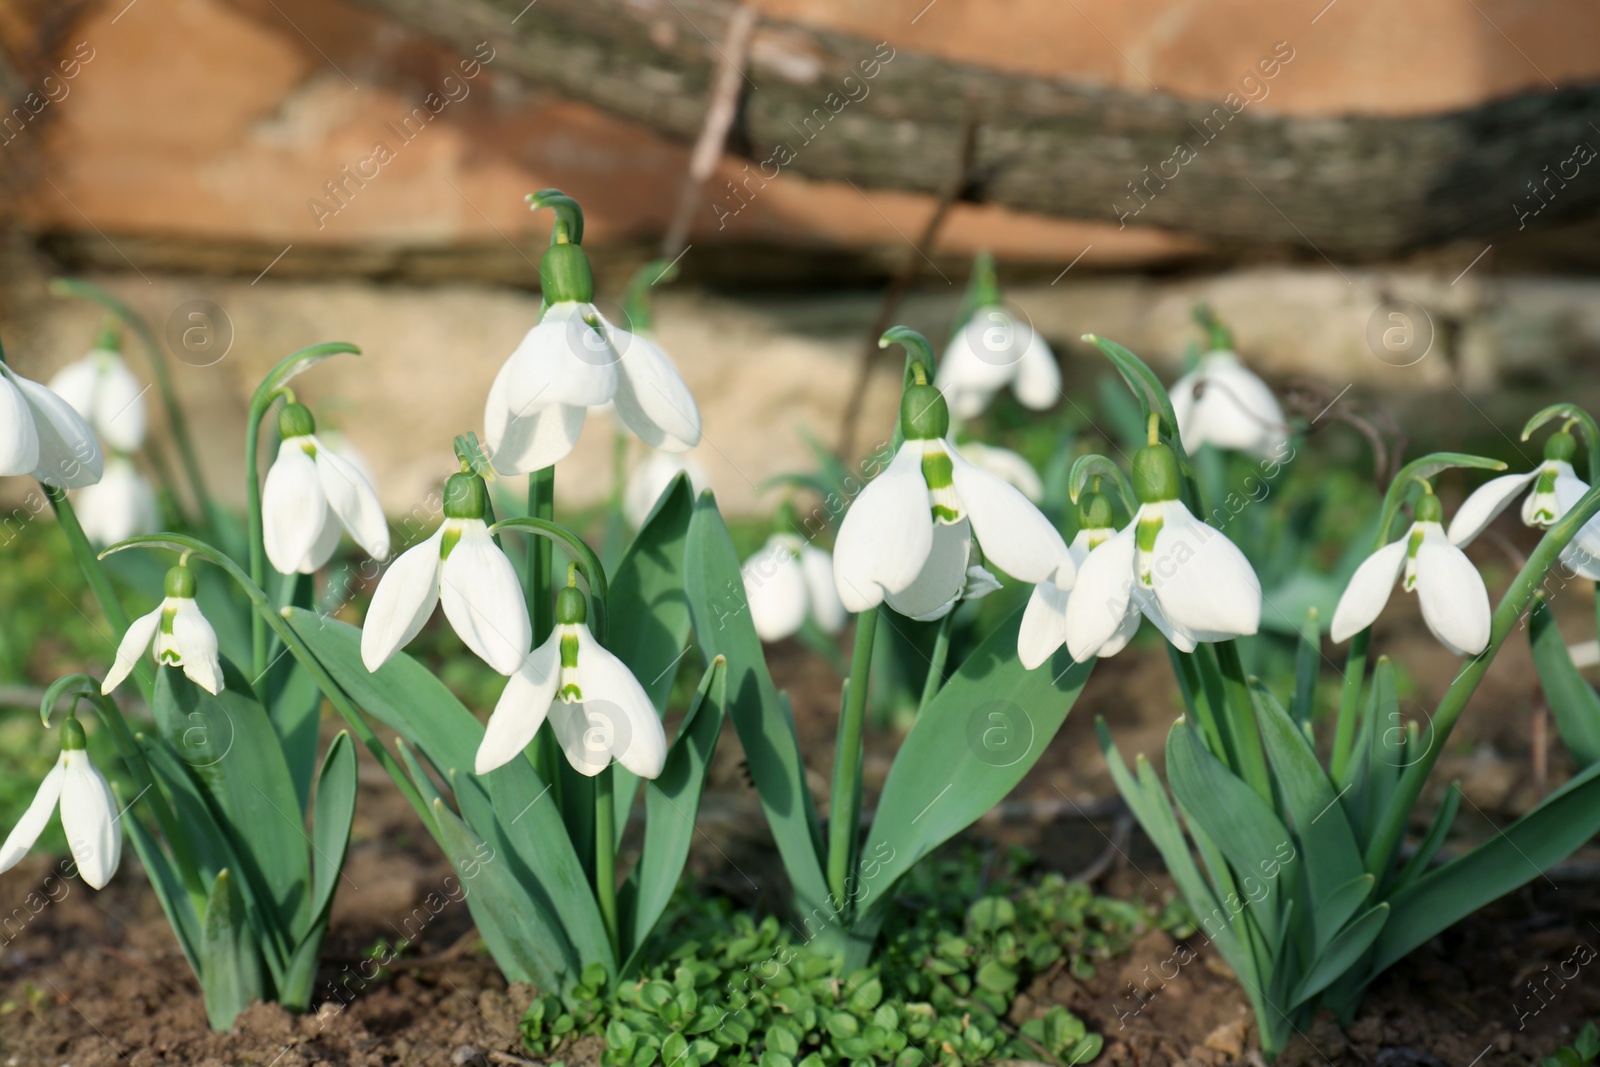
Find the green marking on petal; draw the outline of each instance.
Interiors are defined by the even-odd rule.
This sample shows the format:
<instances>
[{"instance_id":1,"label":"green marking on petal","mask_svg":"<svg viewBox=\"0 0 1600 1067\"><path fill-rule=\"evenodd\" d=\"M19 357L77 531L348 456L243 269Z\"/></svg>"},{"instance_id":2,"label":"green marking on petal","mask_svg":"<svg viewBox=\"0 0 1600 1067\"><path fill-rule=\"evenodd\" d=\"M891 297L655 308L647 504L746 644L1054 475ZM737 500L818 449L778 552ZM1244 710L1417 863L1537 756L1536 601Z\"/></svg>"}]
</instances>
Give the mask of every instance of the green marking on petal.
<instances>
[{"instance_id":1,"label":"green marking on petal","mask_svg":"<svg viewBox=\"0 0 1600 1067\"><path fill-rule=\"evenodd\" d=\"M447 526L440 543L440 560L447 560L454 547L459 543L461 536L461 530L459 526L453 524Z\"/></svg>"},{"instance_id":2,"label":"green marking on petal","mask_svg":"<svg viewBox=\"0 0 1600 1067\"><path fill-rule=\"evenodd\" d=\"M561 665L563 669L573 669L577 668L579 642L576 634L569 633L561 635L560 646ZM568 688L576 688L574 685Z\"/></svg>"},{"instance_id":3,"label":"green marking on petal","mask_svg":"<svg viewBox=\"0 0 1600 1067\"><path fill-rule=\"evenodd\" d=\"M934 520L948 524L953 524L959 521L961 517L959 512L942 504L934 504L931 509Z\"/></svg>"},{"instance_id":4,"label":"green marking on petal","mask_svg":"<svg viewBox=\"0 0 1600 1067\"><path fill-rule=\"evenodd\" d=\"M950 455L941 449L935 449L925 452L921 461L923 476L930 490L949 489L953 484L953 464Z\"/></svg>"},{"instance_id":5,"label":"green marking on petal","mask_svg":"<svg viewBox=\"0 0 1600 1067\"><path fill-rule=\"evenodd\" d=\"M159 628L161 633L170 635L174 632L173 627L177 608L172 607L168 607L163 609L160 621Z\"/></svg>"},{"instance_id":6,"label":"green marking on petal","mask_svg":"<svg viewBox=\"0 0 1600 1067\"><path fill-rule=\"evenodd\" d=\"M582 702L583 697L580 687L574 683L570 683L561 689L559 696L566 703Z\"/></svg>"}]
</instances>

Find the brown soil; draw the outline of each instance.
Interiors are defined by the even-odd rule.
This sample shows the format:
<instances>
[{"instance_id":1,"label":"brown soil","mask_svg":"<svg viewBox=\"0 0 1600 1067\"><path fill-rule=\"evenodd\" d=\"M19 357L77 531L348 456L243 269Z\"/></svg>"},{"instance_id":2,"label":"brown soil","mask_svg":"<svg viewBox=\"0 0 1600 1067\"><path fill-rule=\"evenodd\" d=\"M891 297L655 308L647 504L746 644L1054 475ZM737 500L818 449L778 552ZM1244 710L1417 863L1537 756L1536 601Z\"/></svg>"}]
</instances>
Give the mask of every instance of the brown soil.
<instances>
[{"instance_id":1,"label":"brown soil","mask_svg":"<svg viewBox=\"0 0 1600 1067\"><path fill-rule=\"evenodd\" d=\"M432 918L419 906L450 870L380 771L365 763L355 835L318 986L319 1011L301 1018L261 1004L243 1014L232 1034L210 1033L195 983L130 852L121 876L100 894L52 876L54 860L34 856L5 882L19 902L30 886L56 901L0 918L0 1067L146 1065L473 1064L538 1062L520 1051L516 1024L534 990L507 986L475 940L465 907L454 903ZM1434 940L1382 979L1348 1029L1324 1017L1283 1056L1288 1067L1531 1063L1571 1039L1585 1021L1600 1014L1600 985L1584 974L1561 984L1562 963L1594 959L1600 935L1600 892L1581 866L1509 897ZM1162 654L1138 649L1100 665L1080 707L1010 802L976 829L987 840L1028 845L1048 867L1072 874L1094 868L1103 892L1151 898L1172 893L1155 855L1120 814L1092 732L1095 715L1105 713L1125 751L1158 753L1178 706ZM1134 1065L1260 1063L1249 1006L1221 962L1203 950L1168 980L1176 947L1165 934L1152 933L1086 983L1059 971L1034 980L1013 1017L1062 1003L1107 1037L1102 1063ZM1526 648L1513 643L1491 673L1436 777L1462 776L1469 799L1489 817L1522 811L1537 798L1525 717L1483 710L1530 707ZM705 809L708 843L690 861L697 878L759 908L770 903L780 882L732 734L720 748ZM809 766L828 767L839 681L815 658L787 646L773 656L774 672L790 691ZM1419 692L1436 692L1457 662L1403 629L1387 644L1414 668ZM878 737L868 756L869 788L886 773L894 739ZM410 935L413 947L376 973L366 957ZM598 1063L598 1045L593 1041L564 1057L569 1065ZM1552 745L1550 778L1565 774L1558 743Z\"/></svg>"}]
</instances>

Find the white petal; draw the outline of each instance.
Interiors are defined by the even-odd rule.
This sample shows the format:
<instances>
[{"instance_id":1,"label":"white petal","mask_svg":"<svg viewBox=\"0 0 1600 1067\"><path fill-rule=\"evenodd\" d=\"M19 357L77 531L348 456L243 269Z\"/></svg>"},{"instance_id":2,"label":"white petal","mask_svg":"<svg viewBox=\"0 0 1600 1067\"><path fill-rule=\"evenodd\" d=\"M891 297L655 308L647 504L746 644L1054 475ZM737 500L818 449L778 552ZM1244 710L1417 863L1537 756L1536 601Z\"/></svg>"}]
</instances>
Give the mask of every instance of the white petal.
<instances>
[{"instance_id":1,"label":"white petal","mask_svg":"<svg viewBox=\"0 0 1600 1067\"><path fill-rule=\"evenodd\" d=\"M68 364L55 374L46 385L69 404L86 420L93 418L94 402L100 377L99 362L102 350L95 350L80 359Z\"/></svg>"},{"instance_id":2,"label":"white petal","mask_svg":"<svg viewBox=\"0 0 1600 1067\"><path fill-rule=\"evenodd\" d=\"M284 440L263 484L261 508L266 555L274 568L281 574L297 574L310 554L328 518L328 504L318 477L316 463L306 451L307 438L295 437Z\"/></svg>"},{"instance_id":3,"label":"white petal","mask_svg":"<svg viewBox=\"0 0 1600 1067\"><path fill-rule=\"evenodd\" d=\"M1029 462L1020 455L1010 450L973 441L961 444L957 449L962 456L974 465L999 477L1019 490L1028 500L1037 504L1044 496L1044 487L1041 478Z\"/></svg>"},{"instance_id":4,"label":"white petal","mask_svg":"<svg viewBox=\"0 0 1600 1067\"><path fill-rule=\"evenodd\" d=\"M560 684L560 630L556 629L541 646L526 657L507 683L487 724L484 737L476 754L475 773L485 774L509 762L521 753L531 741L545 720Z\"/></svg>"},{"instance_id":5,"label":"white petal","mask_svg":"<svg viewBox=\"0 0 1600 1067\"><path fill-rule=\"evenodd\" d=\"M653 779L660 775L666 755L666 739L658 713L642 686L623 662L596 641L585 625L577 628L578 644L578 681L583 693L583 705L592 723L603 717L611 728L611 755L627 769L642 778Z\"/></svg>"},{"instance_id":6,"label":"white petal","mask_svg":"<svg viewBox=\"0 0 1600 1067\"><path fill-rule=\"evenodd\" d=\"M1585 572L1595 571L1600 560L1600 517L1596 517L1584 525L1569 543L1563 554L1563 559L1572 558L1578 559ZM1560 513L1563 518L1581 499L1589 491L1589 485L1574 476L1557 476L1554 489ZM1591 573L1584 573L1585 577L1593 577Z\"/></svg>"},{"instance_id":7,"label":"white petal","mask_svg":"<svg viewBox=\"0 0 1600 1067\"><path fill-rule=\"evenodd\" d=\"M0 873L11 869L27 854L45 828L62 792L65 775L65 752L62 757L42 781L34 798L0 848Z\"/></svg>"},{"instance_id":8,"label":"white petal","mask_svg":"<svg viewBox=\"0 0 1600 1067\"><path fill-rule=\"evenodd\" d=\"M808 544L801 550L800 561L806 583L812 619L823 632L834 635L842 630L847 620L847 612L839 597L834 581L833 561L829 553Z\"/></svg>"},{"instance_id":9,"label":"white petal","mask_svg":"<svg viewBox=\"0 0 1600 1067\"><path fill-rule=\"evenodd\" d=\"M584 704L580 702L568 703L559 699L551 704L548 717L552 729L570 765L581 774L592 777L606 769L611 763L611 747L615 740L612 732L617 724L615 718L608 714L610 705L598 705L592 720Z\"/></svg>"},{"instance_id":10,"label":"white petal","mask_svg":"<svg viewBox=\"0 0 1600 1067\"><path fill-rule=\"evenodd\" d=\"M1195 651L1199 638L1194 632L1168 618L1162 610L1160 602L1151 592L1135 582L1132 592L1132 599L1137 608L1137 614L1146 618L1160 631L1167 641L1180 651L1187 653ZM1120 650L1119 639L1124 646L1127 640L1131 639L1132 633L1119 630L1097 655L1104 654L1107 647L1114 645Z\"/></svg>"},{"instance_id":11,"label":"white petal","mask_svg":"<svg viewBox=\"0 0 1600 1067\"><path fill-rule=\"evenodd\" d=\"M463 520L460 538L442 564L440 575L440 597L446 616L454 629L471 650L501 674L510 675L517 669L531 646L531 628L527 608L514 567L493 540L482 520Z\"/></svg>"},{"instance_id":12,"label":"white petal","mask_svg":"<svg viewBox=\"0 0 1600 1067\"><path fill-rule=\"evenodd\" d=\"M1200 366L1205 385L1195 405L1201 438L1214 446L1259 455L1269 454L1286 436L1282 408L1270 388L1231 353L1213 352L1204 357Z\"/></svg>"},{"instance_id":13,"label":"white petal","mask_svg":"<svg viewBox=\"0 0 1600 1067\"><path fill-rule=\"evenodd\" d=\"M12 375L11 380L27 402L38 439L38 461L31 474L44 483L63 488L81 488L98 482L103 468L102 453L89 426L68 403L40 384Z\"/></svg>"},{"instance_id":14,"label":"white petal","mask_svg":"<svg viewBox=\"0 0 1600 1067\"><path fill-rule=\"evenodd\" d=\"M31 411L22 393L13 383L9 372L0 373L0 476L28 474L38 465L39 443Z\"/></svg>"},{"instance_id":15,"label":"white petal","mask_svg":"<svg viewBox=\"0 0 1600 1067\"><path fill-rule=\"evenodd\" d=\"M1025 669L1033 670L1048 660L1066 642L1066 615L1070 592L1059 588L1054 581L1045 581L1036 585L1025 609L1018 636L1018 657Z\"/></svg>"},{"instance_id":16,"label":"white petal","mask_svg":"<svg viewBox=\"0 0 1600 1067\"><path fill-rule=\"evenodd\" d=\"M315 459L316 473L328 505L351 535L371 557L382 560L387 555L390 543L388 525L372 484L356 467L319 442Z\"/></svg>"},{"instance_id":17,"label":"white petal","mask_svg":"<svg viewBox=\"0 0 1600 1067\"><path fill-rule=\"evenodd\" d=\"M149 652L159 626L163 609L159 606L154 610L133 620L121 640L112 666L102 684L102 694L109 694L131 673L141 657Z\"/></svg>"},{"instance_id":18,"label":"white petal","mask_svg":"<svg viewBox=\"0 0 1600 1067\"><path fill-rule=\"evenodd\" d=\"M1212 635L1240 636L1254 634L1260 625L1261 591L1258 577L1242 552L1222 533L1196 519L1180 501L1169 501L1162 505L1163 525L1155 540L1150 567L1152 589L1165 617L1189 631L1205 631Z\"/></svg>"},{"instance_id":19,"label":"white petal","mask_svg":"<svg viewBox=\"0 0 1600 1067\"><path fill-rule=\"evenodd\" d=\"M921 470L922 450L920 442L909 442L903 445L887 468L864 487L846 513L836 539L833 556L835 583L841 602L851 612L862 612L882 602L886 591L904 589L918 576L933 544L933 522L927 487Z\"/></svg>"},{"instance_id":20,"label":"white petal","mask_svg":"<svg viewBox=\"0 0 1600 1067\"><path fill-rule=\"evenodd\" d=\"M418 634L439 601L440 544L446 527L442 527L425 541L401 553L389 566L379 583L363 623L361 647L363 662L369 671L374 672L396 652Z\"/></svg>"},{"instance_id":21,"label":"white petal","mask_svg":"<svg viewBox=\"0 0 1600 1067\"><path fill-rule=\"evenodd\" d=\"M116 451L133 452L141 446L145 438L147 422L144 394L148 389L133 375L120 355L105 353L100 355L99 378L94 396L94 407L89 419L94 430L107 445Z\"/></svg>"},{"instance_id":22,"label":"white petal","mask_svg":"<svg viewBox=\"0 0 1600 1067\"><path fill-rule=\"evenodd\" d=\"M1017 366L1017 374L1013 386L1014 393L1023 406L1036 410L1044 410L1053 406L1062 397L1060 369L1055 354L1041 336L1032 327L1023 327L1027 332L1027 339Z\"/></svg>"},{"instance_id":23,"label":"white petal","mask_svg":"<svg viewBox=\"0 0 1600 1067\"><path fill-rule=\"evenodd\" d=\"M1336 607L1330 629L1330 637L1336 643L1345 641L1374 622L1387 602L1405 564L1409 537L1409 529L1405 536L1377 550L1357 568Z\"/></svg>"},{"instance_id":24,"label":"white petal","mask_svg":"<svg viewBox=\"0 0 1600 1067\"><path fill-rule=\"evenodd\" d=\"M122 832L117 804L106 780L90 761L86 750L64 753L64 770L60 806L63 829L80 876L93 888L103 888L114 874L120 862L122 846Z\"/></svg>"},{"instance_id":25,"label":"white petal","mask_svg":"<svg viewBox=\"0 0 1600 1067\"><path fill-rule=\"evenodd\" d=\"M327 564L334 554L338 546L342 529L341 523L331 509L324 509L322 525L305 557L299 562L298 573L313 574Z\"/></svg>"},{"instance_id":26,"label":"white petal","mask_svg":"<svg viewBox=\"0 0 1600 1067\"><path fill-rule=\"evenodd\" d=\"M1066 636L1068 648L1075 660L1083 663L1092 657L1125 626L1129 611L1138 612L1132 601L1132 588L1135 580L1136 528L1132 524L1094 548L1078 570L1066 613Z\"/></svg>"},{"instance_id":27,"label":"white petal","mask_svg":"<svg viewBox=\"0 0 1600 1067\"><path fill-rule=\"evenodd\" d=\"M602 404L612 400L616 391L618 355L603 332L586 322L584 316L595 312L578 305L553 305L538 325L531 329L509 359L508 400L517 414L526 414L536 408L560 404L585 407Z\"/></svg>"},{"instance_id":28,"label":"white petal","mask_svg":"<svg viewBox=\"0 0 1600 1067\"><path fill-rule=\"evenodd\" d=\"M972 464L958 453L951 451L954 487L987 561L1021 581L1038 583L1066 568L1063 580L1070 582L1071 560L1061 535L1044 515L1017 489L1000 478Z\"/></svg>"},{"instance_id":29,"label":"white petal","mask_svg":"<svg viewBox=\"0 0 1600 1067\"><path fill-rule=\"evenodd\" d=\"M805 573L790 547L780 538L774 537L742 566L741 575L755 630L762 641L775 642L787 638L800 629L807 615L808 601Z\"/></svg>"},{"instance_id":30,"label":"white petal","mask_svg":"<svg viewBox=\"0 0 1600 1067\"><path fill-rule=\"evenodd\" d=\"M1491 612L1487 591L1481 576L1463 552L1449 541L1435 523L1431 525L1417 551L1416 586L1425 622L1439 640L1457 654L1476 655L1486 648L1490 638Z\"/></svg>"},{"instance_id":31,"label":"white petal","mask_svg":"<svg viewBox=\"0 0 1600 1067\"><path fill-rule=\"evenodd\" d=\"M100 482L77 491L75 503L80 524L91 541L106 546L136 535L154 533L159 527L159 508L152 489L135 467L125 458L114 455L108 458Z\"/></svg>"},{"instance_id":32,"label":"white petal","mask_svg":"<svg viewBox=\"0 0 1600 1067\"><path fill-rule=\"evenodd\" d=\"M1191 453L1197 450L1201 442L1196 414L1195 388L1201 379L1198 368L1181 376L1169 389L1169 397L1178 427L1180 441L1185 451Z\"/></svg>"},{"instance_id":33,"label":"white petal","mask_svg":"<svg viewBox=\"0 0 1600 1067\"><path fill-rule=\"evenodd\" d=\"M1458 545L1466 545L1474 539L1508 506L1519 491L1534 481L1539 473L1537 468L1529 473L1503 475L1492 479L1473 491L1457 510L1448 528L1448 539Z\"/></svg>"},{"instance_id":34,"label":"white petal","mask_svg":"<svg viewBox=\"0 0 1600 1067\"><path fill-rule=\"evenodd\" d=\"M216 634L193 598L178 598L172 629L173 639L182 657L182 668L187 677L202 688L215 695L223 689L224 685Z\"/></svg>"},{"instance_id":35,"label":"white petal","mask_svg":"<svg viewBox=\"0 0 1600 1067\"><path fill-rule=\"evenodd\" d=\"M701 436L701 420L694 397L667 355L650 340L605 322L607 336L620 356L614 400L617 414L624 425L652 447L675 452L686 451L699 443Z\"/></svg>"},{"instance_id":36,"label":"white petal","mask_svg":"<svg viewBox=\"0 0 1600 1067\"><path fill-rule=\"evenodd\" d=\"M953 609L967 583L967 572L972 549L972 533L969 521L964 518L955 524L935 523L932 532L932 543L921 570L905 588L887 591L885 599L889 607L900 614L917 621L930 621L941 618Z\"/></svg>"},{"instance_id":37,"label":"white petal","mask_svg":"<svg viewBox=\"0 0 1600 1067\"><path fill-rule=\"evenodd\" d=\"M1018 372L1018 364L1033 332L1028 327L1018 323L1003 306L991 305L978 309L951 339L937 370L934 383L943 390L947 385L960 391L991 395L1000 388L1014 381Z\"/></svg>"}]
</instances>

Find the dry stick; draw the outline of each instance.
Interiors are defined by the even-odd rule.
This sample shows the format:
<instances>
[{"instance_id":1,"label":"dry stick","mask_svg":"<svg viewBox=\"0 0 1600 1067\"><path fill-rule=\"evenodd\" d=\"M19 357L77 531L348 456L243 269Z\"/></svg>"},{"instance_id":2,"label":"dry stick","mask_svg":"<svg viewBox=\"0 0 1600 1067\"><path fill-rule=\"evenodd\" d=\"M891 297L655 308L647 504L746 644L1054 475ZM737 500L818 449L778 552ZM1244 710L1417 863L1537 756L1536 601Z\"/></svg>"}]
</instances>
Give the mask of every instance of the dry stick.
<instances>
[{"instance_id":1,"label":"dry stick","mask_svg":"<svg viewBox=\"0 0 1600 1067\"><path fill-rule=\"evenodd\" d=\"M728 61L718 70L701 131L693 150L674 215L662 242L660 257L673 261L684 250L691 224L698 208L702 189L712 176L724 153L727 137L736 116L750 43L759 19L759 12L753 7L739 5L728 22L726 36L720 51Z\"/></svg>"},{"instance_id":2,"label":"dry stick","mask_svg":"<svg viewBox=\"0 0 1600 1067\"><path fill-rule=\"evenodd\" d=\"M878 340L892 324L892 318L915 279L923 256L930 250L954 203L968 194L973 183L973 169L978 129L976 119L968 118L963 126L961 146L956 175L944 192L917 242L909 248L885 291L883 302L859 357L854 386L849 394L841 420L838 454L847 460L853 455L855 435L871 373L880 354Z\"/></svg>"}]
</instances>

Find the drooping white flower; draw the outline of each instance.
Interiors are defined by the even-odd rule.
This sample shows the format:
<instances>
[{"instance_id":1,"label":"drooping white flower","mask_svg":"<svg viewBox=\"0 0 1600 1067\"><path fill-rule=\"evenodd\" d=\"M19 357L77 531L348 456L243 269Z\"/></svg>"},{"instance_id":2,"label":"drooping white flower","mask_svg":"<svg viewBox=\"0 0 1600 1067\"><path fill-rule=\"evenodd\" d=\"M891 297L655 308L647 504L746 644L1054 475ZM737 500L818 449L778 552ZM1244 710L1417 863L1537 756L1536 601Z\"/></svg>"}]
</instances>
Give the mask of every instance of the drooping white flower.
<instances>
[{"instance_id":1,"label":"drooping white flower","mask_svg":"<svg viewBox=\"0 0 1600 1067\"><path fill-rule=\"evenodd\" d=\"M629 474L624 491L622 505L624 515L634 529L642 528L659 499L679 473L686 473L696 496L710 486L710 480L704 466L692 456L686 454L652 450Z\"/></svg>"},{"instance_id":2,"label":"drooping white flower","mask_svg":"<svg viewBox=\"0 0 1600 1067\"><path fill-rule=\"evenodd\" d=\"M1387 604L1397 580L1403 576L1402 588L1418 595L1425 624L1440 642L1457 655L1478 655L1489 643L1492 619L1487 590L1480 574L1459 547L1452 543L1441 524L1442 508L1430 488L1417 502L1413 523L1403 537L1378 549L1358 567L1336 607L1329 634L1335 642L1343 642L1372 624Z\"/></svg>"},{"instance_id":3,"label":"drooping white flower","mask_svg":"<svg viewBox=\"0 0 1600 1067\"><path fill-rule=\"evenodd\" d=\"M103 470L102 452L89 425L70 404L46 387L16 374L0 361L0 476L29 474L45 484L61 488L82 488L98 482Z\"/></svg>"},{"instance_id":4,"label":"drooping white flower","mask_svg":"<svg viewBox=\"0 0 1600 1067\"><path fill-rule=\"evenodd\" d=\"M160 510L154 490L126 455L113 454L105 459L103 475L97 483L77 491L75 501L77 516L86 535L97 545L107 546L133 536L155 532L161 528Z\"/></svg>"},{"instance_id":5,"label":"drooping white flower","mask_svg":"<svg viewBox=\"0 0 1600 1067\"><path fill-rule=\"evenodd\" d=\"M1279 401L1263 380L1243 365L1236 353L1226 350L1212 350L1201 357L1197 366L1177 380L1169 391L1184 450L1194 452L1203 444L1262 457L1278 454L1287 438L1287 428Z\"/></svg>"},{"instance_id":6,"label":"drooping white flower","mask_svg":"<svg viewBox=\"0 0 1600 1067\"><path fill-rule=\"evenodd\" d=\"M1013 485L967 461L947 438L950 414L941 391L919 382L906 388L901 402L901 426L905 440L888 467L864 488L845 516L834 549L834 580L842 603L850 612L863 612L885 601L897 612L919 620L937 619L948 613L962 596L977 543L987 561L1020 580L1036 583L1073 566L1059 532Z\"/></svg>"},{"instance_id":7,"label":"drooping white flower","mask_svg":"<svg viewBox=\"0 0 1600 1067\"><path fill-rule=\"evenodd\" d=\"M63 828L75 865L83 880L95 889L104 888L120 865L122 842L121 815L107 781L90 760L82 727L75 717L67 719L63 727L63 747L56 766L45 776L34 798L0 848L0 874L17 865L37 841L58 804Z\"/></svg>"},{"instance_id":8,"label":"drooping white flower","mask_svg":"<svg viewBox=\"0 0 1600 1067\"><path fill-rule=\"evenodd\" d=\"M950 410L957 418L968 419L980 415L1000 389L1009 386L1023 406L1040 411L1049 408L1060 398L1060 371L1053 351L1029 323L1019 321L1000 303L980 307L954 334L938 367L935 383L945 395Z\"/></svg>"},{"instance_id":9,"label":"drooping white flower","mask_svg":"<svg viewBox=\"0 0 1600 1067\"><path fill-rule=\"evenodd\" d=\"M356 467L319 441L311 412L302 405L290 402L278 416L282 439L277 457L267 475L262 492L263 535L267 557L279 574L313 573L328 562L337 546L342 527L373 557L381 560L389 551L389 529L371 481Z\"/></svg>"},{"instance_id":10,"label":"drooping white flower","mask_svg":"<svg viewBox=\"0 0 1600 1067\"><path fill-rule=\"evenodd\" d=\"M963 457L973 464L1000 477L1023 493L1034 504L1042 502L1044 495L1044 486L1041 477L1026 459L1014 451L976 441L960 444L959 450Z\"/></svg>"},{"instance_id":11,"label":"drooping white flower","mask_svg":"<svg viewBox=\"0 0 1600 1067\"><path fill-rule=\"evenodd\" d=\"M567 455L577 443L588 409L613 402L620 421L652 448L682 453L700 441L700 415L693 397L670 359L655 343L609 322L591 302L571 300L552 303L499 371L490 390L485 413L486 439L496 471L509 476L548 467Z\"/></svg>"},{"instance_id":12,"label":"drooping white flower","mask_svg":"<svg viewBox=\"0 0 1600 1067\"><path fill-rule=\"evenodd\" d=\"M1066 641L1067 608L1076 579L1075 573L1058 574L1036 585L1025 609L1018 636L1018 656L1025 669L1031 670L1046 662ZM1067 549L1075 568L1081 569L1092 550L1115 535L1109 501L1097 491L1082 496L1079 508L1079 530ZM1136 611L1125 615L1123 625L1093 653L1105 658L1122 650L1137 630L1140 616Z\"/></svg>"},{"instance_id":13,"label":"drooping white flower","mask_svg":"<svg viewBox=\"0 0 1600 1067\"><path fill-rule=\"evenodd\" d=\"M1180 499L1176 458L1169 447L1153 440L1134 456L1134 486L1140 505L1132 523L1092 548L1080 567L1064 612L1067 649L1078 662L1120 650L1132 636L1140 616L1149 619L1178 650L1190 653L1201 642L1218 642L1257 632L1262 600L1259 579L1245 556L1223 533L1196 518Z\"/></svg>"},{"instance_id":14,"label":"drooping white flower","mask_svg":"<svg viewBox=\"0 0 1600 1067\"><path fill-rule=\"evenodd\" d=\"M109 694L129 675L147 647L158 665L180 667L190 680L213 695L225 688L215 631L200 610L194 598L196 585L193 572L182 562L166 572L163 602L153 611L134 620L120 642L113 665L102 685L102 693Z\"/></svg>"},{"instance_id":15,"label":"drooping white flower","mask_svg":"<svg viewBox=\"0 0 1600 1067\"><path fill-rule=\"evenodd\" d=\"M363 625L361 651L367 670L376 672L396 651L414 639L441 600L447 620L468 648L501 674L512 675L524 660L531 642L531 623L514 567L492 538L485 521L487 493L483 481L475 475L462 473L450 477L445 492L443 525L428 539L400 554L389 567L376 590Z\"/></svg>"},{"instance_id":16,"label":"drooping white flower","mask_svg":"<svg viewBox=\"0 0 1600 1067\"><path fill-rule=\"evenodd\" d=\"M666 741L660 718L644 689L625 664L596 640L587 625L584 594L570 584L557 597L555 629L544 643L527 655L509 680L489 720L475 760L475 773L485 774L516 758L533 738L547 717L572 768L591 777L608 768L613 758L642 779L659 777L666 757Z\"/></svg>"},{"instance_id":17,"label":"drooping white flower","mask_svg":"<svg viewBox=\"0 0 1600 1067\"><path fill-rule=\"evenodd\" d=\"M758 552L745 561L741 572L754 627L761 640L768 642L780 641L798 632L808 617L825 633L834 634L843 629L847 614L835 588L833 562L829 553L792 534L773 534Z\"/></svg>"},{"instance_id":18,"label":"drooping white flower","mask_svg":"<svg viewBox=\"0 0 1600 1067\"><path fill-rule=\"evenodd\" d=\"M1547 528L1555 524L1590 488L1573 470L1571 460L1576 451L1576 440L1564 429L1554 435L1546 442L1544 459L1538 467L1528 473L1503 475L1490 480L1472 493L1458 509L1448 528L1447 536L1453 544L1463 548L1477 537L1526 487L1533 486L1523 501L1521 516L1523 523L1530 527ZM1562 564L1579 576L1591 580L1600 580L1600 518L1585 524L1561 553Z\"/></svg>"},{"instance_id":19,"label":"drooping white flower","mask_svg":"<svg viewBox=\"0 0 1600 1067\"><path fill-rule=\"evenodd\" d=\"M147 389L133 374L119 352L101 346L60 370L49 382L49 388L74 408L89 424L94 432L109 448L123 452L133 452L143 444L147 429L147 414L144 394Z\"/></svg>"}]
</instances>

